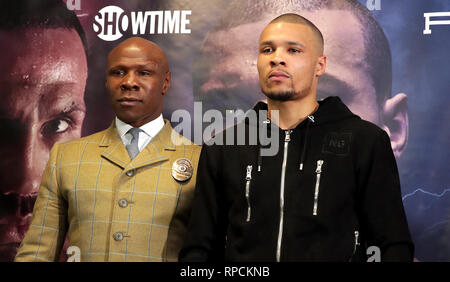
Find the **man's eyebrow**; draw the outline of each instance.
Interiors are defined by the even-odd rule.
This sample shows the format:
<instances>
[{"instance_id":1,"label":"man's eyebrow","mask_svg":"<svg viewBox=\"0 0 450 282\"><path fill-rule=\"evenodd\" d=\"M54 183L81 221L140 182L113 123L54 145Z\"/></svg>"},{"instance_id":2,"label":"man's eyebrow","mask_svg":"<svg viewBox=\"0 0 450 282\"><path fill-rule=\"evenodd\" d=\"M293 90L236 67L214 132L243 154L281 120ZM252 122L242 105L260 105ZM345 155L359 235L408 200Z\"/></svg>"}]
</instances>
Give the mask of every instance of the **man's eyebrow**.
<instances>
[{"instance_id":1,"label":"man's eyebrow","mask_svg":"<svg viewBox=\"0 0 450 282\"><path fill-rule=\"evenodd\" d=\"M357 95L357 90L351 85L339 79L332 75L326 73L319 77L319 85L332 85L333 88L336 93L334 94L337 95L342 95L347 96L351 95L350 96L352 100L356 93ZM318 92L318 96L321 94L331 94L327 87L327 93L319 93L319 90ZM321 91L324 89L320 89ZM326 97L321 97L324 98Z\"/></svg>"},{"instance_id":2,"label":"man's eyebrow","mask_svg":"<svg viewBox=\"0 0 450 282\"><path fill-rule=\"evenodd\" d=\"M288 45L296 45L302 48L306 47L301 43L296 41L290 41L286 42L287 44Z\"/></svg>"},{"instance_id":3,"label":"man's eyebrow","mask_svg":"<svg viewBox=\"0 0 450 282\"><path fill-rule=\"evenodd\" d=\"M302 48L306 47L301 43L296 41L285 41L284 43L287 45L296 45ZM274 45L274 42L272 41L264 41L259 45L263 46L270 45L268 46L273 45Z\"/></svg>"},{"instance_id":4,"label":"man's eyebrow","mask_svg":"<svg viewBox=\"0 0 450 282\"><path fill-rule=\"evenodd\" d=\"M335 85L341 88L345 88L352 89L353 87L347 83L341 80L333 75L325 73L321 76L320 76L319 80L324 83L326 82L329 83L333 83L333 85Z\"/></svg>"},{"instance_id":5,"label":"man's eyebrow","mask_svg":"<svg viewBox=\"0 0 450 282\"><path fill-rule=\"evenodd\" d=\"M80 100L72 97L73 93L69 90L77 83L55 83L49 85L44 89L39 101L39 111L41 115L45 112L59 115L60 114L65 114L70 113L76 111L86 112L86 107L84 103ZM41 106L43 107L41 110Z\"/></svg>"},{"instance_id":6,"label":"man's eyebrow","mask_svg":"<svg viewBox=\"0 0 450 282\"><path fill-rule=\"evenodd\" d=\"M264 41L259 44L261 45L273 45L273 42L271 41Z\"/></svg>"},{"instance_id":7,"label":"man's eyebrow","mask_svg":"<svg viewBox=\"0 0 450 282\"><path fill-rule=\"evenodd\" d=\"M86 112L86 108L85 104L81 103L78 103L74 102L68 107L61 110L61 114L65 114L77 111Z\"/></svg>"},{"instance_id":8,"label":"man's eyebrow","mask_svg":"<svg viewBox=\"0 0 450 282\"><path fill-rule=\"evenodd\" d=\"M109 67L112 68L118 68L116 67L126 68L136 66L157 66L161 64L159 61L153 60L150 60L142 62L124 63L113 64Z\"/></svg>"},{"instance_id":9,"label":"man's eyebrow","mask_svg":"<svg viewBox=\"0 0 450 282\"><path fill-rule=\"evenodd\" d=\"M40 115L44 117L44 116L51 117L55 117L62 116L70 114L74 112L79 112L86 113L86 106L82 103L78 103L74 101L70 101L73 102L69 105L61 104L51 108L49 110L45 110L41 109L40 111Z\"/></svg>"}]
</instances>

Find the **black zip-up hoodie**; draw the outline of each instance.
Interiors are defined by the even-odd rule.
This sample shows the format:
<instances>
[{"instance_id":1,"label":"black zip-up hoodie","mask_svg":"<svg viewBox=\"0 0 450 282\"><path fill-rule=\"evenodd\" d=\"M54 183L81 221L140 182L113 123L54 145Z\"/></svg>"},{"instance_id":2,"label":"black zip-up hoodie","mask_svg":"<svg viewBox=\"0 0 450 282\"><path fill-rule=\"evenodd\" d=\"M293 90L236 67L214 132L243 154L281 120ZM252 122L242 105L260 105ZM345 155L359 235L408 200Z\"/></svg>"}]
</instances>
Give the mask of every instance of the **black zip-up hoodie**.
<instances>
[{"instance_id":1,"label":"black zip-up hoodie","mask_svg":"<svg viewBox=\"0 0 450 282\"><path fill-rule=\"evenodd\" d=\"M279 130L279 149L276 155L267 157L261 156L261 145L204 145L200 156L195 196L188 232L183 249L180 253L180 261L361 261L367 260L366 249L370 246L379 247L382 261L412 261L414 248L403 208L398 171L388 136L385 131L353 114L336 96L319 101L319 109L302 122L294 130L284 131L267 121L261 120L270 130ZM225 140L231 129L236 135L236 125L215 136ZM257 103L255 110L267 110L267 104ZM256 125L246 121L245 126L247 137L251 127Z\"/></svg>"}]
</instances>

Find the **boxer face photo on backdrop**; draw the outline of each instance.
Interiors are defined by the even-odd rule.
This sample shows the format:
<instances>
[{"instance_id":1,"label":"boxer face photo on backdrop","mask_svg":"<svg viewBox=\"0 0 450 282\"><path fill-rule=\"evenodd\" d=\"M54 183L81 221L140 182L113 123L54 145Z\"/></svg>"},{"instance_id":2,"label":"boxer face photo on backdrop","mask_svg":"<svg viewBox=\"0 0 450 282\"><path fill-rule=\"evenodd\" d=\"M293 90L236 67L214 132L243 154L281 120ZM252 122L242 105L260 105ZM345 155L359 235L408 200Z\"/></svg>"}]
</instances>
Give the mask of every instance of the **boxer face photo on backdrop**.
<instances>
[{"instance_id":1,"label":"boxer face photo on backdrop","mask_svg":"<svg viewBox=\"0 0 450 282\"><path fill-rule=\"evenodd\" d=\"M49 156L49 151L55 142L62 142L80 137L85 113L84 95L87 73L87 66L85 52L80 38L75 30L59 28L50 29L36 28L0 31L1 42L8 42L3 48L0 64L5 74L0 79L5 88L1 95L2 101L0 105L0 121L2 132L0 151L0 260L11 261L27 229L41 180L41 176Z\"/></svg>"}]
</instances>

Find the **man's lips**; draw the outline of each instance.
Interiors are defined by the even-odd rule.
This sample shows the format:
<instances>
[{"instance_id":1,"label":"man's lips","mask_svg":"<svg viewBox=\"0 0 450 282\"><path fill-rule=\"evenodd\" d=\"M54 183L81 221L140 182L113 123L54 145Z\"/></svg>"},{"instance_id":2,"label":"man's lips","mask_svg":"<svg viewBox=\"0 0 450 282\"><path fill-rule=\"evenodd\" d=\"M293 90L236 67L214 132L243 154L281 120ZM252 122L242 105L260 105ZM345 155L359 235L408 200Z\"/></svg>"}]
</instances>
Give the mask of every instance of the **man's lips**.
<instances>
[{"instance_id":1,"label":"man's lips","mask_svg":"<svg viewBox=\"0 0 450 282\"><path fill-rule=\"evenodd\" d=\"M117 99L117 102L124 106L130 106L135 105L139 103L142 103L143 101L139 99L136 98L126 97L124 98Z\"/></svg>"},{"instance_id":2,"label":"man's lips","mask_svg":"<svg viewBox=\"0 0 450 282\"><path fill-rule=\"evenodd\" d=\"M273 71L269 73L268 78L269 80L274 81L281 81L290 78L290 75L285 72L281 71Z\"/></svg>"}]
</instances>

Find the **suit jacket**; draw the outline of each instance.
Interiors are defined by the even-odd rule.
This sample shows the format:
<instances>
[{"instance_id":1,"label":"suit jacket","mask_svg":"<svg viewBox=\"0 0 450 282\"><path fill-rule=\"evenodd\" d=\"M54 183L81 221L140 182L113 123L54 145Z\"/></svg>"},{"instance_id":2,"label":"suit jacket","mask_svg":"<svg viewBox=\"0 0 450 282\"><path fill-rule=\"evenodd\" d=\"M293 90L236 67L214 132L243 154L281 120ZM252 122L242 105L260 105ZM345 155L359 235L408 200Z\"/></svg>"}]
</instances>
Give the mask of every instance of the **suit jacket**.
<instances>
[{"instance_id":1,"label":"suit jacket","mask_svg":"<svg viewBox=\"0 0 450 282\"><path fill-rule=\"evenodd\" d=\"M174 131L166 119L164 127L136 157L131 161L116 129L114 122L108 129L83 138L63 143L56 143L52 148L47 166L44 173L28 231L16 255L16 261L57 261L67 232L70 246L79 247L81 261L176 261L187 226L194 191L197 165L201 147L194 144ZM172 174L172 165L178 158L188 158L193 166L193 176L185 182L175 180Z\"/></svg>"}]
</instances>

